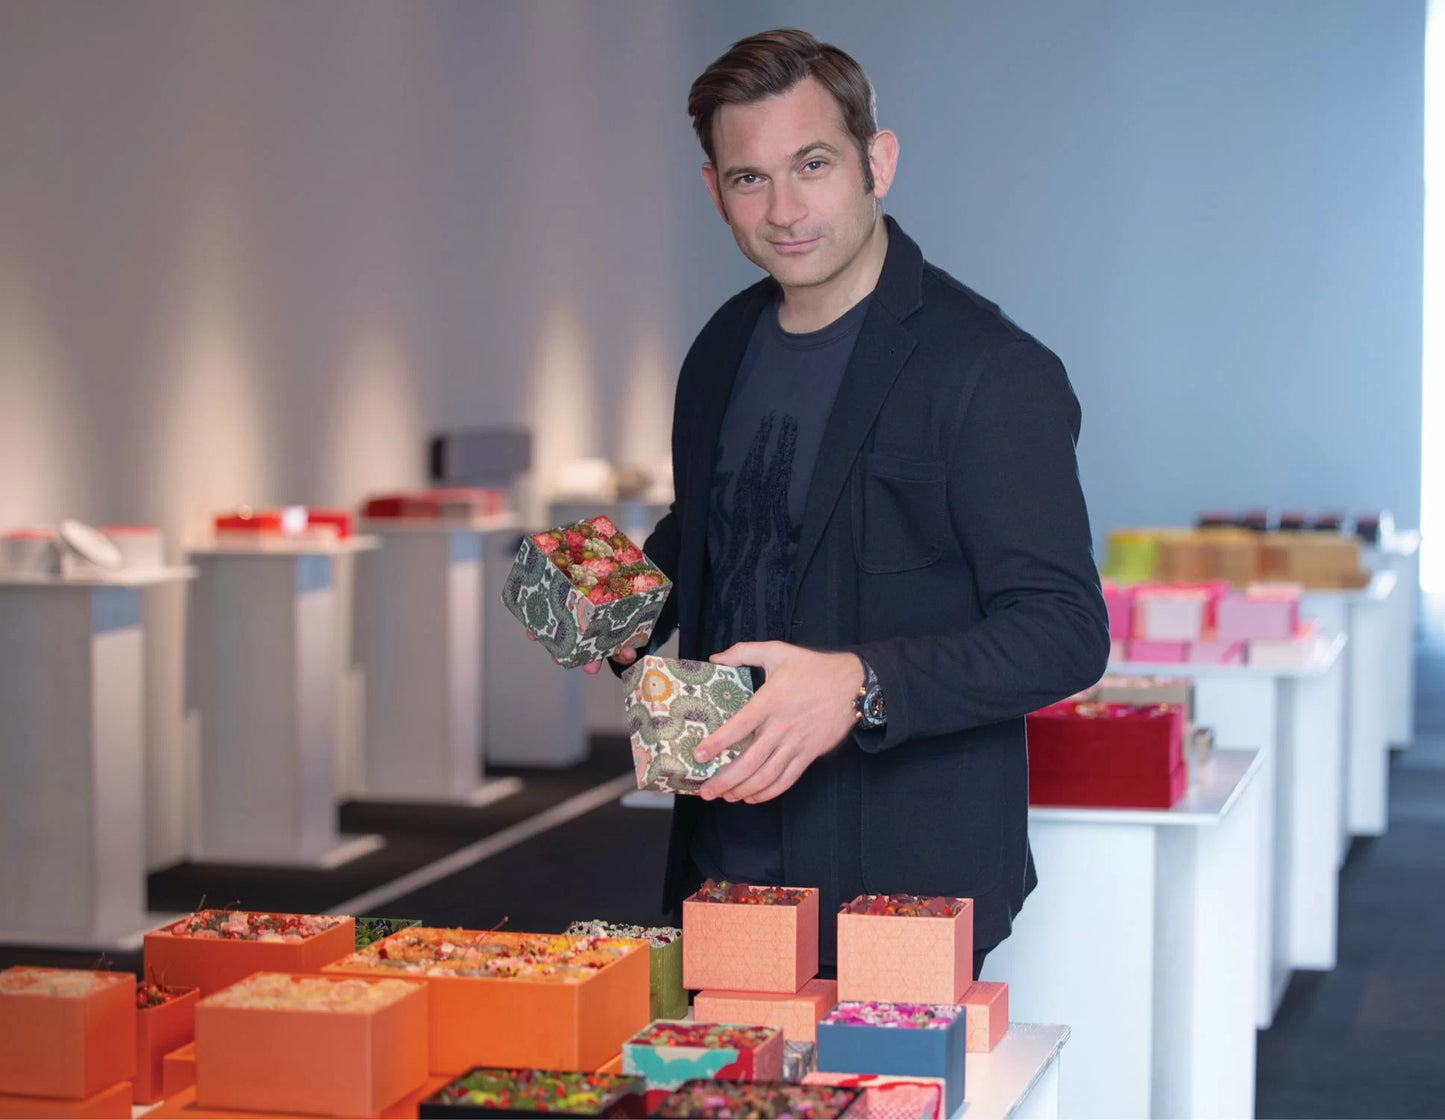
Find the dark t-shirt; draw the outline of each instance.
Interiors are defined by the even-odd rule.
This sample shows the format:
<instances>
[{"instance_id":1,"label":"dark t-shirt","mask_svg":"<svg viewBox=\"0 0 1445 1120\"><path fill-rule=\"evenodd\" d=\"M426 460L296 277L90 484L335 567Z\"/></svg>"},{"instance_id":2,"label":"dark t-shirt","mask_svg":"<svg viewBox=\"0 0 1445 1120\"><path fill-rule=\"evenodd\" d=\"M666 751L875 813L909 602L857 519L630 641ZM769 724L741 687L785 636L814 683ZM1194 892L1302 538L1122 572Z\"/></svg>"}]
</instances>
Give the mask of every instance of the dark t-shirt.
<instances>
[{"instance_id":1,"label":"dark t-shirt","mask_svg":"<svg viewBox=\"0 0 1445 1120\"><path fill-rule=\"evenodd\" d=\"M704 594L703 631L710 649L719 652L738 642L785 639L788 601L805 502L826 425L871 296L819 331L801 334L784 333L778 322L776 303L760 316L741 363L720 432L711 485L707 541L709 574ZM695 835L692 857L704 877L765 884L781 884L784 876L780 815L777 800L760 804L705 802L702 823Z\"/></svg>"}]
</instances>

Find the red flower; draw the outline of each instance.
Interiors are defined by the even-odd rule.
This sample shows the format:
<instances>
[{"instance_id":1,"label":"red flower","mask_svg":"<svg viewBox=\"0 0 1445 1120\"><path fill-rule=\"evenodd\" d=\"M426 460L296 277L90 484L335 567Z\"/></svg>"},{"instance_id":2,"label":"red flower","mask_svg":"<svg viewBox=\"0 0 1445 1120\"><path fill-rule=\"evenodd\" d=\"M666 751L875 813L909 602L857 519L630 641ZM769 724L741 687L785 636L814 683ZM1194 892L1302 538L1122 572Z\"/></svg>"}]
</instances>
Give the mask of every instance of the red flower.
<instances>
[{"instance_id":1,"label":"red flower","mask_svg":"<svg viewBox=\"0 0 1445 1120\"><path fill-rule=\"evenodd\" d=\"M605 516L599 516L591 519L590 524L604 537L610 538L618 533L618 529L610 519Z\"/></svg>"},{"instance_id":2,"label":"red flower","mask_svg":"<svg viewBox=\"0 0 1445 1120\"><path fill-rule=\"evenodd\" d=\"M573 550L580 551L583 547L585 539L580 533L572 529L563 530L563 539L569 548Z\"/></svg>"},{"instance_id":3,"label":"red flower","mask_svg":"<svg viewBox=\"0 0 1445 1120\"><path fill-rule=\"evenodd\" d=\"M634 593L655 589L662 586L662 581L657 576L649 574L640 574L632 577L632 589Z\"/></svg>"},{"instance_id":4,"label":"red flower","mask_svg":"<svg viewBox=\"0 0 1445 1120\"><path fill-rule=\"evenodd\" d=\"M626 547L617 550L615 554L615 559L622 565L638 564L644 562L644 556L641 550L634 547Z\"/></svg>"},{"instance_id":5,"label":"red flower","mask_svg":"<svg viewBox=\"0 0 1445 1120\"><path fill-rule=\"evenodd\" d=\"M618 600L618 596L609 590L605 585L599 584L588 592L587 598L593 603L600 605Z\"/></svg>"},{"instance_id":6,"label":"red flower","mask_svg":"<svg viewBox=\"0 0 1445 1120\"><path fill-rule=\"evenodd\" d=\"M618 565L615 561L601 557L595 557L583 561L581 567L601 577L607 577L617 570Z\"/></svg>"},{"instance_id":7,"label":"red flower","mask_svg":"<svg viewBox=\"0 0 1445 1120\"><path fill-rule=\"evenodd\" d=\"M550 555L556 551L560 546L559 540L550 533L539 533L532 537L533 543L545 554Z\"/></svg>"}]
</instances>

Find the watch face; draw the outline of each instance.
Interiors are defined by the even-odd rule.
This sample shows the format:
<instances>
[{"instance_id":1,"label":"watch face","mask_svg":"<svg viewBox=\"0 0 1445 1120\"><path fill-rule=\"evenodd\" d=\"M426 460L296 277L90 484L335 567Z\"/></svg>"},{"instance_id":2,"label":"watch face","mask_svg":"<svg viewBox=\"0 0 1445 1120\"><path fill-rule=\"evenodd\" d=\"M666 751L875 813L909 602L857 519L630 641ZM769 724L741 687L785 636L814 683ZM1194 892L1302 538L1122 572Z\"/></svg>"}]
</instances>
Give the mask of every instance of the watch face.
<instances>
[{"instance_id":1,"label":"watch face","mask_svg":"<svg viewBox=\"0 0 1445 1120\"><path fill-rule=\"evenodd\" d=\"M868 718L877 723L883 723L886 719L886 708L884 698L881 691L869 697L866 703Z\"/></svg>"}]
</instances>

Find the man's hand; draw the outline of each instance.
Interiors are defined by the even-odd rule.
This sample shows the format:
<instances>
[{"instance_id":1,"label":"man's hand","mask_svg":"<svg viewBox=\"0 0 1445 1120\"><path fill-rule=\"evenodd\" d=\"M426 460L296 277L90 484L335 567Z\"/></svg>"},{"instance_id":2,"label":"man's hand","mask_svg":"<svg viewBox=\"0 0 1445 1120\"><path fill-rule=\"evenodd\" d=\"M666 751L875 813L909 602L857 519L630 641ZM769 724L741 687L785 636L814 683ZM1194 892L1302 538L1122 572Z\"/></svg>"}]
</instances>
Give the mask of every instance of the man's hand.
<instances>
[{"instance_id":1,"label":"man's hand","mask_svg":"<svg viewBox=\"0 0 1445 1120\"><path fill-rule=\"evenodd\" d=\"M638 656L638 651L633 648L623 648L609 659L620 665L627 666L635 662ZM583 666L583 671L591 675L597 674L603 666L604 662L591 662Z\"/></svg>"},{"instance_id":2,"label":"man's hand","mask_svg":"<svg viewBox=\"0 0 1445 1120\"><path fill-rule=\"evenodd\" d=\"M703 763L756 731L754 743L701 787L702 798L757 803L776 798L793 785L813 761L835 748L847 736L854 723L853 700L865 676L860 658L851 653L822 653L775 641L758 643L740 643L710 658L713 663L738 667L755 665L765 669L768 679L741 711L701 742L694 752L696 760Z\"/></svg>"}]
</instances>

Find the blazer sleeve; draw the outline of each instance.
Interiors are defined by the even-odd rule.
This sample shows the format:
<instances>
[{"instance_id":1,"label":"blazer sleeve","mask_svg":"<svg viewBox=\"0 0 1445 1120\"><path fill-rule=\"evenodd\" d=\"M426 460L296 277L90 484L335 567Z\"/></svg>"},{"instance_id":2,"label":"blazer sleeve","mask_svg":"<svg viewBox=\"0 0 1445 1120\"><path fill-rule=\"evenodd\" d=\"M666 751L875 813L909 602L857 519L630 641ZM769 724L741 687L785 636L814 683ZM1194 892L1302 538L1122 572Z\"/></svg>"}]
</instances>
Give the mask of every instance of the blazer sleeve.
<instances>
[{"instance_id":1,"label":"blazer sleeve","mask_svg":"<svg viewBox=\"0 0 1445 1120\"><path fill-rule=\"evenodd\" d=\"M1109 652L1108 619L1093 558L1090 528L1075 455L1081 417L1078 403L1059 359L1031 339L1012 340L987 357L952 429L947 460L949 508L955 535L973 572L983 619L964 631L873 642L851 647L875 669L888 707L888 723L878 731L857 730L854 739L867 752L886 750L916 738L946 734L1019 717L1095 684L1106 671Z\"/></svg>"}]
</instances>

